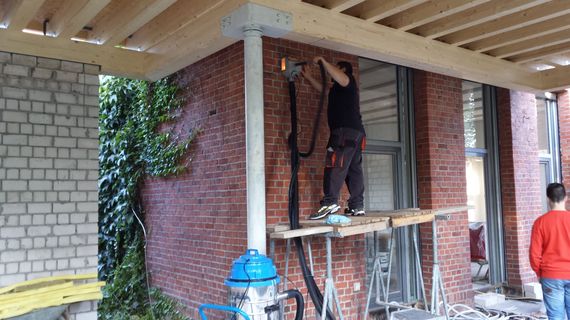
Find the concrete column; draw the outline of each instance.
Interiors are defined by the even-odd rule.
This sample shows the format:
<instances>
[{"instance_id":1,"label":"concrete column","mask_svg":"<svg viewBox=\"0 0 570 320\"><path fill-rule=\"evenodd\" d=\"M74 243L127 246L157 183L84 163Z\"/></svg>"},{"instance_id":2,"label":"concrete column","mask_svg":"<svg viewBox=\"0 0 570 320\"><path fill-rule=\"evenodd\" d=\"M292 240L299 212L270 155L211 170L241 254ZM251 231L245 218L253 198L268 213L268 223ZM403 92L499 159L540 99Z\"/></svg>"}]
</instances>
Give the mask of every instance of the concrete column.
<instances>
[{"instance_id":1,"label":"concrete column","mask_svg":"<svg viewBox=\"0 0 570 320\"><path fill-rule=\"evenodd\" d=\"M259 25L252 24L244 27L244 46L245 100L246 134L246 165L247 187L247 230L248 248L258 249L259 253L266 254L266 226L265 175L264 143L263 82L262 31Z\"/></svg>"},{"instance_id":2,"label":"concrete column","mask_svg":"<svg viewBox=\"0 0 570 320\"><path fill-rule=\"evenodd\" d=\"M292 27L291 14L252 3L248 3L241 6L229 15L222 18L221 25L223 36L244 40L245 104L246 130L246 165L247 187L247 230L248 248L257 249L261 254L266 254L266 211L264 135L263 66L262 35L278 38L288 33Z\"/></svg>"}]
</instances>

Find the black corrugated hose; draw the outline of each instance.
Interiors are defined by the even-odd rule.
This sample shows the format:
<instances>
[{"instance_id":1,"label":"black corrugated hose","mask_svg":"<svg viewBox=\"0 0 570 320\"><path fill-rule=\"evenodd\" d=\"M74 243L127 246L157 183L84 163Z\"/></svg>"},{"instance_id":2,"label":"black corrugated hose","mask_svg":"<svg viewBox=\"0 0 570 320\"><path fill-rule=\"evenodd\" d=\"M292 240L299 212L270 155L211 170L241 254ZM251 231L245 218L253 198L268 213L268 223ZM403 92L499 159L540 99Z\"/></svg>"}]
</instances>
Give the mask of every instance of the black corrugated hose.
<instances>
[{"instance_id":1,"label":"black corrugated hose","mask_svg":"<svg viewBox=\"0 0 570 320\"><path fill-rule=\"evenodd\" d=\"M313 129L313 134L309 151L305 153L300 153L298 148L297 139L297 121L296 90L294 80L289 80L290 109L291 117L291 133L289 137L289 143L291 151L291 177L288 194L289 198L289 202L288 209L291 229L297 229L300 227L299 222L299 199L298 180L299 160L300 156L307 157L311 155L314 150L320 119L324 105L324 99L326 84L326 79L325 70L323 64L319 61L322 83L322 87L319 108ZM321 314L323 306L323 296L316 283L312 274L308 268L301 238L294 238L300 265L309 294L318 313ZM335 316L328 307L326 311L328 320L334 320Z\"/></svg>"}]
</instances>

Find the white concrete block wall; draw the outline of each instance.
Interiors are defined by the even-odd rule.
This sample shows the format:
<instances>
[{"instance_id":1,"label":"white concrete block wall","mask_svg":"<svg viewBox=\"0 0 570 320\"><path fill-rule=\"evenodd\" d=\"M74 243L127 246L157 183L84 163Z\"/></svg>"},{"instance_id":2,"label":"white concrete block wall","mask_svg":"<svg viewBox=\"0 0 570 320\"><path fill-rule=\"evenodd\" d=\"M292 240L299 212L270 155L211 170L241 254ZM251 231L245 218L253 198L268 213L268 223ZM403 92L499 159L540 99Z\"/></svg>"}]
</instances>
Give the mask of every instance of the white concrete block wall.
<instances>
[{"instance_id":1,"label":"white concrete block wall","mask_svg":"<svg viewBox=\"0 0 570 320\"><path fill-rule=\"evenodd\" d=\"M0 268L0 287L26 280L53 275L96 272L98 247L97 229L98 213L97 209L98 197L97 188L98 166L98 66L16 54L0 52ZM70 309L73 319L96 319L96 303L86 302L73 305Z\"/></svg>"}]
</instances>

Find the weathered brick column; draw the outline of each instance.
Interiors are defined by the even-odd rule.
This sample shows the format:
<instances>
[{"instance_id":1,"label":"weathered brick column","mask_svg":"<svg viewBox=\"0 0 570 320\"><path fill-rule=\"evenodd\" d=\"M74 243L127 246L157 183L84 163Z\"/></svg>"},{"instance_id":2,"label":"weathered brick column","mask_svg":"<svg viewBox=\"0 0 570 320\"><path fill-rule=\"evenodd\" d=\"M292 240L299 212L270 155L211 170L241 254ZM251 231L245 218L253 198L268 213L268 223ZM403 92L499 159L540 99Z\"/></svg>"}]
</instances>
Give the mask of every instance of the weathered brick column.
<instances>
[{"instance_id":1,"label":"weathered brick column","mask_svg":"<svg viewBox=\"0 0 570 320\"><path fill-rule=\"evenodd\" d=\"M570 90L564 90L557 94L558 99L557 104L558 104L560 149L561 160L562 176L562 181L568 189L570 186Z\"/></svg>"},{"instance_id":2,"label":"weathered brick column","mask_svg":"<svg viewBox=\"0 0 570 320\"><path fill-rule=\"evenodd\" d=\"M498 105L499 147L500 170L502 194L502 203L504 222L504 236L508 285L520 288L524 283L536 281L535 275L530 266L528 256L531 229L534 221L542 212L540 197L541 193L540 186L540 174L538 158L537 116L535 95L528 93L520 92L499 88L497 92Z\"/></svg>"},{"instance_id":3,"label":"weathered brick column","mask_svg":"<svg viewBox=\"0 0 570 320\"><path fill-rule=\"evenodd\" d=\"M420 208L425 209L434 209L467 205L463 116L462 83L459 79L423 71L414 71L414 92L416 135L418 194ZM468 220L467 211L453 214L450 221L439 221L437 231L440 266L449 303L468 303L472 300ZM422 249L422 261L426 286L428 293L431 286L433 257L432 236L432 224L428 223L420 226Z\"/></svg>"},{"instance_id":4,"label":"weathered brick column","mask_svg":"<svg viewBox=\"0 0 570 320\"><path fill-rule=\"evenodd\" d=\"M97 272L98 239L97 235L98 205L97 181L98 177L98 66L0 52L0 287L35 278L63 274ZM74 319L96 319L96 302L85 302L72 305L71 310Z\"/></svg>"}]
</instances>

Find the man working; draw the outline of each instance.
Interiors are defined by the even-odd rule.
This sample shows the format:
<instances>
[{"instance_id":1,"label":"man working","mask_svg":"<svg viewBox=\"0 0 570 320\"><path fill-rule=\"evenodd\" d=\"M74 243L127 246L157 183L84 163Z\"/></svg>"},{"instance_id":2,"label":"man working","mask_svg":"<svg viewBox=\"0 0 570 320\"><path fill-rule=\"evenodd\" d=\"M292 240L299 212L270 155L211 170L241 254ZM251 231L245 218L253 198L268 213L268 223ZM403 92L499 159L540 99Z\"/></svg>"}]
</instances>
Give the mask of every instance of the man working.
<instances>
[{"instance_id":1,"label":"man working","mask_svg":"<svg viewBox=\"0 0 570 320\"><path fill-rule=\"evenodd\" d=\"M570 320L570 212L566 211L565 205L567 198L564 186L558 183L550 183L546 191L551 210L537 219L532 228L530 251L529 257L531 265L542 285L543 295L548 317L551 320L565 320L565 312Z\"/></svg>"},{"instance_id":2,"label":"man working","mask_svg":"<svg viewBox=\"0 0 570 320\"><path fill-rule=\"evenodd\" d=\"M330 135L327 147L326 163L324 171L323 185L324 197L321 201L321 208L315 213L309 216L309 219L320 219L339 210L338 202L341 186L346 182L350 195L345 213L349 215L358 216L365 214L363 202L364 186L362 166L362 151L365 145L365 133L361 118L357 84L352 72L352 65L348 62L342 61L335 65L328 62L322 57L314 57L314 63L322 63L327 73L331 76L333 83L328 95L328 123L330 131ZM302 74L317 91L327 90L304 68Z\"/></svg>"}]
</instances>

